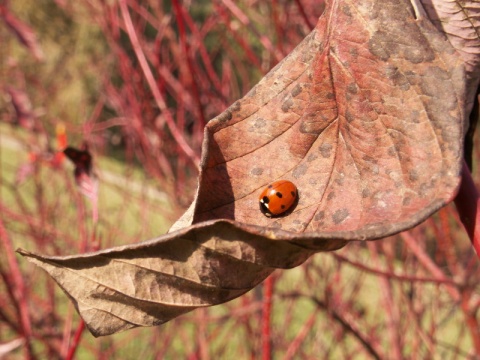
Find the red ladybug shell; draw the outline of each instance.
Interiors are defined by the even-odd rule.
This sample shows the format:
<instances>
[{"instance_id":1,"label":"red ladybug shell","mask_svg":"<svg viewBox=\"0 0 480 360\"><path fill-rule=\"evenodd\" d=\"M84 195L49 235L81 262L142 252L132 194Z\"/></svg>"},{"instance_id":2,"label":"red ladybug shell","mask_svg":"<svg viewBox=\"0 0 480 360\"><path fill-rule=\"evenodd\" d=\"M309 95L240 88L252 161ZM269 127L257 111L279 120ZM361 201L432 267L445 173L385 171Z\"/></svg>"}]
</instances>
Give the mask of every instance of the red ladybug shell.
<instances>
[{"instance_id":1,"label":"red ladybug shell","mask_svg":"<svg viewBox=\"0 0 480 360\"><path fill-rule=\"evenodd\" d=\"M297 188L292 182L285 180L278 180L268 185L262 192L259 197L261 211L268 217L277 216L283 214L291 208L297 199L298 195Z\"/></svg>"}]
</instances>

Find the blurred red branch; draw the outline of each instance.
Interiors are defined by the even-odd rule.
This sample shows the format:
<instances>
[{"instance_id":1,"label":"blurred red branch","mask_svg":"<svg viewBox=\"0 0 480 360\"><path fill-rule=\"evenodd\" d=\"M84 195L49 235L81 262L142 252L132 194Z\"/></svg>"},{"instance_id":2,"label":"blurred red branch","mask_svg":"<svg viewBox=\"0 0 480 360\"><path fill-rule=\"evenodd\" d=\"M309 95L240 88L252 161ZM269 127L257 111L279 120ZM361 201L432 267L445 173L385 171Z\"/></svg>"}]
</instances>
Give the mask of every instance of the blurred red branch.
<instances>
[{"instance_id":1,"label":"blurred red branch","mask_svg":"<svg viewBox=\"0 0 480 360\"><path fill-rule=\"evenodd\" d=\"M262 360L272 360L271 341L271 322L272 300L274 281L273 275L270 275L264 282L263 286L264 288L263 300L262 319L262 333L261 337L262 341Z\"/></svg>"},{"instance_id":2,"label":"blurred red branch","mask_svg":"<svg viewBox=\"0 0 480 360\"><path fill-rule=\"evenodd\" d=\"M337 252L331 254L340 261L344 262L361 270L374 274L389 278L393 280L401 281L406 282L432 283L443 284L456 285L455 281L449 278L447 279L440 279L432 277L419 277L414 275L398 274L394 272L381 270L376 267L371 267L357 261L351 259Z\"/></svg>"},{"instance_id":3,"label":"blurred red branch","mask_svg":"<svg viewBox=\"0 0 480 360\"><path fill-rule=\"evenodd\" d=\"M0 18L2 18L7 26L16 36L21 43L29 50L36 60L41 61L45 60L45 56L35 33L30 26L20 20L15 16L11 13L5 4L5 0L0 6Z\"/></svg>"},{"instance_id":4,"label":"blurred red branch","mask_svg":"<svg viewBox=\"0 0 480 360\"><path fill-rule=\"evenodd\" d=\"M307 15L305 10L303 6L300 1L301 0L295 0L295 2L299 10L299 11L303 18L305 22L308 26L310 30L313 30L314 26ZM320 1L319 4L317 5L320 5Z\"/></svg>"},{"instance_id":5,"label":"blurred red branch","mask_svg":"<svg viewBox=\"0 0 480 360\"><path fill-rule=\"evenodd\" d=\"M69 350L65 359L67 360L71 360L73 359L76 352L80 343L81 337L83 333L85 328L85 324L83 320L80 320L80 322L75 332L72 345L70 346Z\"/></svg>"},{"instance_id":6,"label":"blurred red branch","mask_svg":"<svg viewBox=\"0 0 480 360\"><path fill-rule=\"evenodd\" d=\"M447 277L444 273L433 260L432 260L421 246L421 242L412 235L409 231L401 232L401 236L405 243L417 258L422 266L432 274L436 278L445 282L449 279ZM447 283L445 285L447 291L455 301L460 301L460 295L458 289L454 286Z\"/></svg>"},{"instance_id":7,"label":"blurred red branch","mask_svg":"<svg viewBox=\"0 0 480 360\"><path fill-rule=\"evenodd\" d=\"M403 358L401 348L399 330L399 312L394 299L391 283L389 278L385 276L379 276L378 280L380 284L382 305L383 312L386 318L386 322L387 334L385 335L390 337L389 345L390 343L389 358L392 359L396 359L400 360ZM374 266L380 269L382 266L380 261L377 247L378 243L371 242L367 244L370 251L371 259Z\"/></svg>"},{"instance_id":8,"label":"blurred red branch","mask_svg":"<svg viewBox=\"0 0 480 360\"><path fill-rule=\"evenodd\" d=\"M119 3L126 30L137 58L139 62L144 75L157 105L161 111L164 118L173 136L180 147L192 162L198 167L200 160L198 156L186 141L181 131L177 127L172 116L168 110L166 103L157 86L156 82L141 46L139 41L125 0L120 0Z\"/></svg>"},{"instance_id":9,"label":"blurred red branch","mask_svg":"<svg viewBox=\"0 0 480 360\"><path fill-rule=\"evenodd\" d=\"M22 334L25 340L26 359L34 359L30 341L32 334L32 328L29 315L25 285L21 271L16 258L10 238L5 227L2 219L0 217L0 240L4 248L11 275L13 286L13 294L15 298L18 313L21 326Z\"/></svg>"},{"instance_id":10,"label":"blurred red branch","mask_svg":"<svg viewBox=\"0 0 480 360\"><path fill-rule=\"evenodd\" d=\"M354 324L351 318L348 319L344 316L349 314L342 311L337 311L334 307L330 306L324 301L314 296L304 296L306 295L301 293L295 292L283 295L283 296L287 298L307 298L311 300L319 309L323 309L325 311L335 320L339 323L346 332L354 336L364 347L371 356L373 358L377 360L383 359L383 356L380 355L374 347L375 341L366 334L362 333L358 324Z\"/></svg>"},{"instance_id":11,"label":"blurred red branch","mask_svg":"<svg viewBox=\"0 0 480 360\"><path fill-rule=\"evenodd\" d=\"M247 27L258 39L265 49L267 49L274 58L276 62L280 61L283 55L276 51L269 38L260 32L252 23L247 15L231 0L221 0L223 3L241 23Z\"/></svg>"},{"instance_id":12,"label":"blurred red branch","mask_svg":"<svg viewBox=\"0 0 480 360\"><path fill-rule=\"evenodd\" d=\"M289 345L283 360L295 359L295 355L297 354L300 347L302 343L311 331L318 317L318 309L315 310L309 317L305 322L300 330L297 335Z\"/></svg>"},{"instance_id":13,"label":"blurred red branch","mask_svg":"<svg viewBox=\"0 0 480 360\"><path fill-rule=\"evenodd\" d=\"M206 123L205 115L203 111L203 107L200 99L200 95L197 83L195 79L194 74L195 74L190 53L186 35L186 31L184 23L184 13L183 9L178 0L173 0L172 2L174 7L178 28L180 39L180 41L186 61L189 73L188 76L187 85L190 84L192 89L194 99L197 106L197 110L200 118L196 125L202 128L202 130Z\"/></svg>"}]
</instances>

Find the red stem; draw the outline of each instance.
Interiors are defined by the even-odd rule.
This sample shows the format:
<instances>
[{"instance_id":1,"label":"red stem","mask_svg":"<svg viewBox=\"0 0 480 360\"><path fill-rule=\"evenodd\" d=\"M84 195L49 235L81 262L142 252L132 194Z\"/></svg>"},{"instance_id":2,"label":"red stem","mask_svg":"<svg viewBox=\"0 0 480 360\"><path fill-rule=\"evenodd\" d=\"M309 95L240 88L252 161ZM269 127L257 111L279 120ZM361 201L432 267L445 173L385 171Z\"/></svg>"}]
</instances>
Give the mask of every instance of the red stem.
<instances>
[{"instance_id":1,"label":"red stem","mask_svg":"<svg viewBox=\"0 0 480 360\"><path fill-rule=\"evenodd\" d=\"M262 360L269 360L272 358L271 353L271 335L270 331L271 327L271 315L272 299L273 289L274 283L273 276L269 276L264 283L263 309L262 320L262 333L261 337L262 341Z\"/></svg>"},{"instance_id":2,"label":"red stem","mask_svg":"<svg viewBox=\"0 0 480 360\"><path fill-rule=\"evenodd\" d=\"M416 257L421 265L426 269L436 278L443 281L447 282L449 279L444 273L427 254L420 244L421 242L416 238L408 231L406 231L401 233L401 236L404 242L411 251ZM445 288L452 298L456 301L460 301L460 294L456 286L445 283Z\"/></svg>"},{"instance_id":3,"label":"red stem","mask_svg":"<svg viewBox=\"0 0 480 360\"><path fill-rule=\"evenodd\" d=\"M299 10L302 17L309 28L311 30L313 30L314 26L309 19L302 4L301 4L300 0L295 0L295 2Z\"/></svg>"},{"instance_id":4,"label":"red stem","mask_svg":"<svg viewBox=\"0 0 480 360\"><path fill-rule=\"evenodd\" d=\"M223 3L230 11L238 21L239 21L256 36L265 49L268 50L275 59L276 63L282 60L282 55L277 52L271 42L269 38L256 29L256 27L252 23L249 18L237 5L234 1L230 0L221 0Z\"/></svg>"},{"instance_id":5,"label":"red stem","mask_svg":"<svg viewBox=\"0 0 480 360\"><path fill-rule=\"evenodd\" d=\"M183 135L176 125L173 118L168 110L167 105L156 84L155 79L148 63L142 49L126 4L126 0L121 0L119 3L126 30L132 44L135 53L147 82L157 105L161 111L164 118L175 140L182 150L197 167L200 161L198 156L188 144Z\"/></svg>"},{"instance_id":6,"label":"red stem","mask_svg":"<svg viewBox=\"0 0 480 360\"><path fill-rule=\"evenodd\" d=\"M186 36L186 32L184 22L184 16L183 10L178 0L173 0L172 2L174 7L180 38L180 42L182 46L186 62L188 67L189 75L191 83L193 96L196 104L198 113L200 117L200 124L197 125L203 128L206 123L205 116L200 98L200 93L196 82L194 76L194 71L191 59L187 41Z\"/></svg>"},{"instance_id":7,"label":"red stem","mask_svg":"<svg viewBox=\"0 0 480 360\"><path fill-rule=\"evenodd\" d=\"M75 353L78 348L81 338L82 335L85 328L85 322L81 319L80 322L76 329L72 344L65 359L68 360L72 360L74 357Z\"/></svg>"},{"instance_id":8,"label":"red stem","mask_svg":"<svg viewBox=\"0 0 480 360\"><path fill-rule=\"evenodd\" d=\"M224 23L228 30L234 38L235 42L235 46L240 46L243 50L250 63L262 71L263 71L261 61L257 57L257 56L251 47L243 37L235 30L233 28L231 24L232 23L224 8L215 4L215 8L217 12L222 19Z\"/></svg>"},{"instance_id":9,"label":"red stem","mask_svg":"<svg viewBox=\"0 0 480 360\"><path fill-rule=\"evenodd\" d=\"M283 359L286 360L294 359L296 354L297 354L300 347L307 337L310 334L315 323L318 318L318 314L317 307L310 316L305 322L302 327L297 334L297 336L291 342L288 347L285 355Z\"/></svg>"},{"instance_id":10,"label":"red stem","mask_svg":"<svg viewBox=\"0 0 480 360\"><path fill-rule=\"evenodd\" d=\"M204 35L201 34L195 23L191 17L188 12L183 12L184 20L189 28L193 36L196 41L195 43L198 48L197 49L205 67L206 74L214 86L217 91L224 96L226 95L222 93L222 85L220 80L215 70L211 60L209 52L206 47L205 42ZM223 102L228 100L222 99Z\"/></svg>"},{"instance_id":11,"label":"red stem","mask_svg":"<svg viewBox=\"0 0 480 360\"><path fill-rule=\"evenodd\" d=\"M469 170L465 162L464 161L462 171L462 179L458 194L454 200L461 220L469 236L477 256L480 257L480 197Z\"/></svg>"},{"instance_id":12,"label":"red stem","mask_svg":"<svg viewBox=\"0 0 480 360\"><path fill-rule=\"evenodd\" d=\"M15 257L13 247L9 236L2 220L0 218L0 241L4 247L7 260L11 273L14 286L14 294L17 304L22 332L25 341L26 359L33 359L34 357L31 346L30 339L32 332L31 324L28 309L27 298L23 278L17 261Z\"/></svg>"}]
</instances>

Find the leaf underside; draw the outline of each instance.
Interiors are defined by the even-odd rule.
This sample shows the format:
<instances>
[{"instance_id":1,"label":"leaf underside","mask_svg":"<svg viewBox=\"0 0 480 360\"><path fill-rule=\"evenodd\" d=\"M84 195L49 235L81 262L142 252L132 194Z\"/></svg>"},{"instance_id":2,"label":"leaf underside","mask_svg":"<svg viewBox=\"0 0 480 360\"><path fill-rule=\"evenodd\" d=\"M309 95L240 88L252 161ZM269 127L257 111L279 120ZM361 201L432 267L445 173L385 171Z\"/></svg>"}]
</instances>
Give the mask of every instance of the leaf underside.
<instances>
[{"instance_id":1,"label":"leaf underside","mask_svg":"<svg viewBox=\"0 0 480 360\"><path fill-rule=\"evenodd\" d=\"M195 308L223 303L248 291L262 281L276 268L289 268L299 265L315 252L336 250L352 240L377 239L413 227L454 198L460 178L465 96L464 68L462 62L442 35L426 20L417 20L409 1L388 0L384 1L363 0L359 1L331 1L314 31L247 94L206 126L198 191L192 206L177 222L168 234L147 242L110 249L91 254L63 257L46 257L19 250L21 254L48 272L72 300L94 336L106 335L134 327L158 325ZM259 211L258 196L266 184L280 178L296 183L300 199L292 211L283 217L268 218Z\"/></svg>"}]
</instances>

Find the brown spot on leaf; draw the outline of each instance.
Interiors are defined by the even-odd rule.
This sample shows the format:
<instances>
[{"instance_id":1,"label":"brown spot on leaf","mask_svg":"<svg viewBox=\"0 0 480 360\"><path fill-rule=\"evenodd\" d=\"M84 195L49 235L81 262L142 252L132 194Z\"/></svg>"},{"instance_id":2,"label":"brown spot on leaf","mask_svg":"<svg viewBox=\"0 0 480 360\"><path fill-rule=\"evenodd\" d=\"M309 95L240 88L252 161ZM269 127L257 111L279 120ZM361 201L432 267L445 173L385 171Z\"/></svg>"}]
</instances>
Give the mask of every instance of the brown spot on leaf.
<instances>
[{"instance_id":1,"label":"brown spot on leaf","mask_svg":"<svg viewBox=\"0 0 480 360\"><path fill-rule=\"evenodd\" d=\"M309 154L307 158L307 162L311 162L316 160L319 157L316 154L312 153L313 154Z\"/></svg>"},{"instance_id":2,"label":"brown spot on leaf","mask_svg":"<svg viewBox=\"0 0 480 360\"><path fill-rule=\"evenodd\" d=\"M383 61L387 61L389 59L390 55L388 50L385 45L384 35L383 37L382 34L376 33L369 39L368 44L370 52L376 57Z\"/></svg>"},{"instance_id":3,"label":"brown spot on leaf","mask_svg":"<svg viewBox=\"0 0 480 360\"><path fill-rule=\"evenodd\" d=\"M320 221L324 219L325 215L325 211L320 211L314 216L314 220L316 221Z\"/></svg>"},{"instance_id":4,"label":"brown spot on leaf","mask_svg":"<svg viewBox=\"0 0 480 360\"><path fill-rule=\"evenodd\" d=\"M349 17L353 16L352 15L350 7L346 4L343 4L341 7L341 12L342 10L343 14Z\"/></svg>"},{"instance_id":5,"label":"brown spot on leaf","mask_svg":"<svg viewBox=\"0 0 480 360\"><path fill-rule=\"evenodd\" d=\"M258 167L256 167L252 169L251 172L252 175L259 176L263 174L263 169Z\"/></svg>"},{"instance_id":6,"label":"brown spot on leaf","mask_svg":"<svg viewBox=\"0 0 480 360\"><path fill-rule=\"evenodd\" d=\"M301 178L306 172L308 168L307 165L308 164L302 163L293 170L292 174L295 179Z\"/></svg>"},{"instance_id":7,"label":"brown spot on leaf","mask_svg":"<svg viewBox=\"0 0 480 360\"><path fill-rule=\"evenodd\" d=\"M293 105L293 99L289 96L282 104L281 108L283 112L288 112L291 108Z\"/></svg>"},{"instance_id":8,"label":"brown spot on leaf","mask_svg":"<svg viewBox=\"0 0 480 360\"><path fill-rule=\"evenodd\" d=\"M349 212L348 209L344 208L345 209L342 209L335 211L332 217L332 220L334 224L338 224L342 222L349 216Z\"/></svg>"},{"instance_id":9,"label":"brown spot on leaf","mask_svg":"<svg viewBox=\"0 0 480 360\"><path fill-rule=\"evenodd\" d=\"M229 110L233 112L237 112L241 110L241 102L239 101L234 102L230 107Z\"/></svg>"},{"instance_id":10,"label":"brown spot on leaf","mask_svg":"<svg viewBox=\"0 0 480 360\"><path fill-rule=\"evenodd\" d=\"M232 114L231 112L227 110L218 116L217 119L221 122L226 122L232 119Z\"/></svg>"},{"instance_id":11,"label":"brown spot on leaf","mask_svg":"<svg viewBox=\"0 0 480 360\"><path fill-rule=\"evenodd\" d=\"M327 158L331 157L332 153L333 146L329 143L323 143L319 148L320 153L323 158Z\"/></svg>"},{"instance_id":12,"label":"brown spot on leaf","mask_svg":"<svg viewBox=\"0 0 480 360\"><path fill-rule=\"evenodd\" d=\"M409 179L411 182L415 182L418 181L419 177L417 170L413 169L409 172Z\"/></svg>"},{"instance_id":13,"label":"brown spot on leaf","mask_svg":"<svg viewBox=\"0 0 480 360\"><path fill-rule=\"evenodd\" d=\"M363 189L362 192L362 198L367 198L371 196L371 193L369 189Z\"/></svg>"},{"instance_id":14,"label":"brown spot on leaf","mask_svg":"<svg viewBox=\"0 0 480 360\"><path fill-rule=\"evenodd\" d=\"M350 83L347 87L347 92L353 94L357 94L359 90L358 85L355 83Z\"/></svg>"},{"instance_id":15,"label":"brown spot on leaf","mask_svg":"<svg viewBox=\"0 0 480 360\"><path fill-rule=\"evenodd\" d=\"M302 92L302 88L300 84L297 84L293 89L291 92L292 97L296 97L297 96Z\"/></svg>"}]
</instances>

